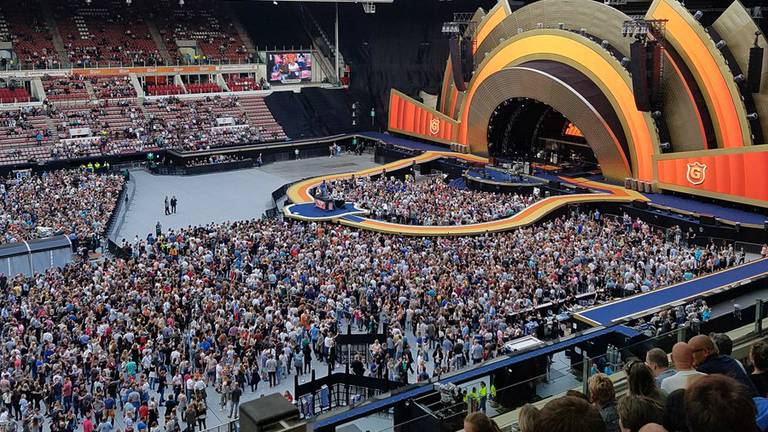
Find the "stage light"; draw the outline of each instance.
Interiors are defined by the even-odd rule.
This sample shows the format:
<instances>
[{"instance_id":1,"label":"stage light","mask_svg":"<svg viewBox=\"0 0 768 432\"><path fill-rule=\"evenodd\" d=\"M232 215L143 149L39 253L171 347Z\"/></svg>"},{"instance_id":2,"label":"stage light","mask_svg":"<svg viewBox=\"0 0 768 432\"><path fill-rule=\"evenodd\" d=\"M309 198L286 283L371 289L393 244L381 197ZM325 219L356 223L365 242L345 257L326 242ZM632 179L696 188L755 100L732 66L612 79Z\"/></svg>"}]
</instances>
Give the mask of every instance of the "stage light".
<instances>
[{"instance_id":1,"label":"stage light","mask_svg":"<svg viewBox=\"0 0 768 432\"><path fill-rule=\"evenodd\" d=\"M753 120L753 121L758 119L759 117L757 113L756 112L752 112L754 113L751 113L746 116L748 120Z\"/></svg>"},{"instance_id":2,"label":"stage light","mask_svg":"<svg viewBox=\"0 0 768 432\"><path fill-rule=\"evenodd\" d=\"M628 57L623 57L621 61L621 65L626 68L627 67L628 67L631 61Z\"/></svg>"},{"instance_id":3,"label":"stage light","mask_svg":"<svg viewBox=\"0 0 768 432\"><path fill-rule=\"evenodd\" d=\"M132 0L126 0L126 4L130 6L132 2Z\"/></svg>"},{"instance_id":4,"label":"stage light","mask_svg":"<svg viewBox=\"0 0 768 432\"><path fill-rule=\"evenodd\" d=\"M658 110L652 113L652 118L657 119L661 118L662 116L662 112Z\"/></svg>"},{"instance_id":5,"label":"stage light","mask_svg":"<svg viewBox=\"0 0 768 432\"><path fill-rule=\"evenodd\" d=\"M91 0L85 0L86 4L90 5L91 4Z\"/></svg>"},{"instance_id":6,"label":"stage light","mask_svg":"<svg viewBox=\"0 0 768 432\"><path fill-rule=\"evenodd\" d=\"M609 46L610 45L608 41L606 40L602 40L600 45L603 49L607 49Z\"/></svg>"},{"instance_id":7,"label":"stage light","mask_svg":"<svg viewBox=\"0 0 768 432\"><path fill-rule=\"evenodd\" d=\"M564 30L565 26L565 24L563 23L558 23L558 27L560 30Z\"/></svg>"},{"instance_id":8,"label":"stage light","mask_svg":"<svg viewBox=\"0 0 768 432\"><path fill-rule=\"evenodd\" d=\"M658 146L660 146L660 150L663 152L668 152L670 149L671 151L671 144L668 142L663 142Z\"/></svg>"},{"instance_id":9,"label":"stage light","mask_svg":"<svg viewBox=\"0 0 768 432\"><path fill-rule=\"evenodd\" d=\"M523 28L517 28L517 34L522 34L524 32Z\"/></svg>"},{"instance_id":10,"label":"stage light","mask_svg":"<svg viewBox=\"0 0 768 432\"><path fill-rule=\"evenodd\" d=\"M544 28L544 24L540 22L538 24L537 22L537 27L538 29L542 29Z\"/></svg>"},{"instance_id":11,"label":"stage light","mask_svg":"<svg viewBox=\"0 0 768 432\"><path fill-rule=\"evenodd\" d=\"M587 35L587 29L585 28L580 28L579 32L580 32L581 35L586 37Z\"/></svg>"},{"instance_id":12,"label":"stage light","mask_svg":"<svg viewBox=\"0 0 768 432\"><path fill-rule=\"evenodd\" d=\"M716 47L721 50L727 46L727 44L725 40L720 40L720 41L716 43Z\"/></svg>"},{"instance_id":13,"label":"stage light","mask_svg":"<svg viewBox=\"0 0 768 432\"><path fill-rule=\"evenodd\" d=\"M179 6L183 6L185 4L184 0L179 0Z\"/></svg>"},{"instance_id":14,"label":"stage light","mask_svg":"<svg viewBox=\"0 0 768 432\"><path fill-rule=\"evenodd\" d=\"M743 83L745 80L745 78L743 74L739 74L735 76L734 77L734 81L739 84Z\"/></svg>"},{"instance_id":15,"label":"stage light","mask_svg":"<svg viewBox=\"0 0 768 432\"><path fill-rule=\"evenodd\" d=\"M693 17L696 21L700 21L704 14L701 10L697 10L694 14Z\"/></svg>"}]
</instances>

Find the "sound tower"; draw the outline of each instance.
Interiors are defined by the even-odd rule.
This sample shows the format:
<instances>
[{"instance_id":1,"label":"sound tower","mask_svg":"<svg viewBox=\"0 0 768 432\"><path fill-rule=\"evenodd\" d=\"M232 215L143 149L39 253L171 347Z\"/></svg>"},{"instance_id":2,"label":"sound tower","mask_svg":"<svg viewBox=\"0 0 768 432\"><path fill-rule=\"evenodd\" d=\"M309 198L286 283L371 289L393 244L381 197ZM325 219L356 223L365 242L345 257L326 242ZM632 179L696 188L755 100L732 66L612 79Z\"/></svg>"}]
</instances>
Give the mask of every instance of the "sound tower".
<instances>
[{"instance_id":1,"label":"sound tower","mask_svg":"<svg viewBox=\"0 0 768 432\"><path fill-rule=\"evenodd\" d=\"M449 47L452 72L455 86L458 91L462 92L466 90L466 86L464 78L462 63L462 55L459 38L458 36L454 36L449 39Z\"/></svg>"},{"instance_id":2,"label":"sound tower","mask_svg":"<svg viewBox=\"0 0 768 432\"><path fill-rule=\"evenodd\" d=\"M663 58L662 47L657 41L649 41L646 46L648 62L646 62L650 105L652 110L661 106L662 98L662 86Z\"/></svg>"},{"instance_id":3,"label":"sound tower","mask_svg":"<svg viewBox=\"0 0 768 432\"><path fill-rule=\"evenodd\" d=\"M461 50L462 70L464 79L467 81L471 80L473 74L474 66L473 46L473 42L471 37L463 37L461 40Z\"/></svg>"},{"instance_id":4,"label":"sound tower","mask_svg":"<svg viewBox=\"0 0 768 432\"><path fill-rule=\"evenodd\" d=\"M640 41L636 41L631 44L631 67L633 90L636 107L639 111L651 111L651 105L648 84L648 52L644 43Z\"/></svg>"},{"instance_id":5,"label":"sound tower","mask_svg":"<svg viewBox=\"0 0 768 432\"><path fill-rule=\"evenodd\" d=\"M760 91L762 70L762 61L764 53L764 48L757 46L753 46L750 50L749 57L747 79L747 88L750 93L759 93Z\"/></svg>"}]
</instances>

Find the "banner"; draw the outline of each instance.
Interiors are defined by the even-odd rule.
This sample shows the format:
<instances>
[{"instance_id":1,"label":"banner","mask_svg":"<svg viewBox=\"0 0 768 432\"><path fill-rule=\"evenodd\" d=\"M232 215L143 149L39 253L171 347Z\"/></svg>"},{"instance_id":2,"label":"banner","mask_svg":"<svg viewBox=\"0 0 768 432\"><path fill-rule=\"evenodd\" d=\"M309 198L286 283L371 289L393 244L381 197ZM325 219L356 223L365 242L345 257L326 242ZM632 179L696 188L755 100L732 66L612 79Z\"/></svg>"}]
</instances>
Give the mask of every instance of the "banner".
<instances>
[{"instance_id":1,"label":"banner","mask_svg":"<svg viewBox=\"0 0 768 432\"><path fill-rule=\"evenodd\" d=\"M456 122L448 117L434 110L428 108L419 102L393 89L390 94L389 115L389 127L391 131L405 134L433 141L449 144L453 142Z\"/></svg>"},{"instance_id":2,"label":"banner","mask_svg":"<svg viewBox=\"0 0 768 432\"><path fill-rule=\"evenodd\" d=\"M693 194L743 202L768 207L768 146L754 146L746 148L752 151L728 152L724 150L718 150L682 153L682 157L666 157L657 160L657 179L661 188L681 191ZM755 151L759 147L767 147L761 151Z\"/></svg>"}]
</instances>

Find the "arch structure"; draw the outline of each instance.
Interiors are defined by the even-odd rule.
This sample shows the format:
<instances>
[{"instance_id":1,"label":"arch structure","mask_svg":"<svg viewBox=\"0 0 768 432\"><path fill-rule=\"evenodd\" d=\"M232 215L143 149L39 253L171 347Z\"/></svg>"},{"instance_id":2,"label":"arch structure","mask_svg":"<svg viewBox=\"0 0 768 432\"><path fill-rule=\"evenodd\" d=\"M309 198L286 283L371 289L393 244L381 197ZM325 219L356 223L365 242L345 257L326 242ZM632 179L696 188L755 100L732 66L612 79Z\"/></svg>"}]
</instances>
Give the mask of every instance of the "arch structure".
<instances>
[{"instance_id":1,"label":"arch structure","mask_svg":"<svg viewBox=\"0 0 768 432\"><path fill-rule=\"evenodd\" d=\"M512 11L506 0L501 0L488 13L476 12L475 70L464 92L458 92L452 84L450 58L446 67L437 110L429 108L393 89L390 99L389 130L450 145L455 149L481 156L489 156L489 130L493 116L503 102L515 98L527 98L546 105L561 114L581 130L606 179L622 183L629 178L651 183L656 189L669 190L768 207L768 184L754 184L746 180L747 173L759 167L768 146L753 141L755 133L768 119L748 114L754 108L758 114L768 111L768 101L761 94L749 95L745 105L745 90L734 76L735 65L729 65L724 56L724 50L677 0L654 0L645 18L667 20L663 54L662 103L654 112L640 111L635 102L629 39L621 34L622 23L631 17L603 3L590 0L542 0ZM740 17L719 20L715 27L729 46L747 46L747 32L728 28L741 25L746 13L738 1L732 5L728 16Z\"/></svg>"}]
</instances>

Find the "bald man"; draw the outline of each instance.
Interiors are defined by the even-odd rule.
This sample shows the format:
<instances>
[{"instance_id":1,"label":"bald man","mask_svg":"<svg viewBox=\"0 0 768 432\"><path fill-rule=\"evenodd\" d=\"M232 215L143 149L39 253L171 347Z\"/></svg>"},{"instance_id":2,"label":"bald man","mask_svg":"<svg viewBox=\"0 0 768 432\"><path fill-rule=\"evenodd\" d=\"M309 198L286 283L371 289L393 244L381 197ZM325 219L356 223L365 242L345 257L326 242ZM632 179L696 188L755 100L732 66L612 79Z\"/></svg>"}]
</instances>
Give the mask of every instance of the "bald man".
<instances>
[{"instance_id":1,"label":"bald man","mask_svg":"<svg viewBox=\"0 0 768 432\"><path fill-rule=\"evenodd\" d=\"M728 356L719 354L716 345L710 337L705 335L696 335L688 341L693 357L693 365L697 371L704 373L708 375L715 374L720 374L728 376L735 379L745 387L750 397L758 396L757 391L753 383L736 360Z\"/></svg>"},{"instance_id":2,"label":"bald man","mask_svg":"<svg viewBox=\"0 0 768 432\"><path fill-rule=\"evenodd\" d=\"M705 374L695 370L693 367L693 351L689 344L685 342L678 342L673 346L671 358L677 372L673 375L662 380L660 388L665 392L669 394L678 389L684 389L688 387L688 379L690 376L705 375Z\"/></svg>"}]
</instances>

